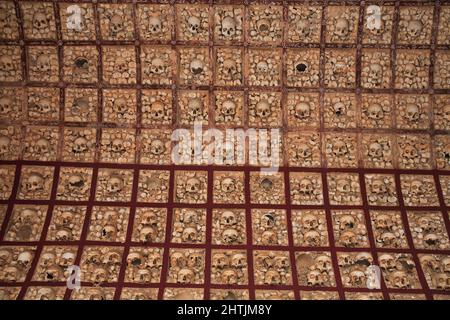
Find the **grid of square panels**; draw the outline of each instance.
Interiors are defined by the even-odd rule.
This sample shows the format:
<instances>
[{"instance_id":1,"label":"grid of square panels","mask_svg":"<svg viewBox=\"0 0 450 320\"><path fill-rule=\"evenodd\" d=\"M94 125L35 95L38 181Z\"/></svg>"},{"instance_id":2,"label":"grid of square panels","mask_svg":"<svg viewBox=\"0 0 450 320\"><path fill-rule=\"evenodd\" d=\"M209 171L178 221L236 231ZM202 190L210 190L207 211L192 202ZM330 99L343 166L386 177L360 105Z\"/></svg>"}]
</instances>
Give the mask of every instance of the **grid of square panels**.
<instances>
[{"instance_id":1,"label":"grid of square panels","mask_svg":"<svg viewBox=\"0 0 450 320\"><path fill-rule=\"evenodd\" d=\"M449 240L450 174L424 170L420 176L397 170L299 170L283 168L275 175L262 174L259 169L247 167L243 170L207 167L142 166L96 167L55 165L55 166L21 164L0 167L10 173L0 204L2 219L0 250L3 265L0 274L0 286L5 297L23 299L53 298L62 299L222 299L226 298L251 299L432 299L448 298L448 285L440 280L448 279ZM82 288L79 292L66 289L68 266L73 264L81 267ZM366 267L371 264L380 265L382 274L381 289L367 289ZM379 192L370 185L373 180L390 182L387 192ZM103 188L105 176L123 182ZM42 185L30 184L30 177L43 177ZM426 189L425 194L415 203L416 193ZM73 185L69 180L75 176L82 179ZM275 198L268 204L267 195ZM82 180L87 170L89 179ZM418 181L424 189L416 188ZM351 191L345 194L346 184Z\"/></svg>"}]
</instances>

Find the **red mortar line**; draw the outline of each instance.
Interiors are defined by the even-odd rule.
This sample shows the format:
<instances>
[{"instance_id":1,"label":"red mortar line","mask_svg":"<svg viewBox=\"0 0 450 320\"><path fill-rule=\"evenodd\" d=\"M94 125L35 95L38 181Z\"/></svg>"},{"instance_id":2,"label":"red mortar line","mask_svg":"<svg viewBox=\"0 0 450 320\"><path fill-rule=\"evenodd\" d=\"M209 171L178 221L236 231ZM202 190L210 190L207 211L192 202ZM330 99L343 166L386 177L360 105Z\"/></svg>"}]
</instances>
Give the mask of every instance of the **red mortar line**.
<instances>
[{"instance_id":1,"label":"red mortar line","mask_svg":"<svg viewBox=\"0 0 450 320\"><path fill-rule=\"evenodd\" d=\"M204 273L205 271L204 286L205 286L204 297L205 301L210 299L211 272L212 246L211 247L212 241L212 213L213 191L213 172L212 167L208 172L208 180L209 182L207 190L207 194L208 206L206 210L206 231L205 229L206 236L205 259L205 266Z\"/></svg>"},{"instance_id":2,"label":"red mortar line","mask_svg":"<svg viewBox=\"0 0 450 320\"><path fill-rule=\"evenodd\" d=\"M3 223L0 229L0 239L5 239L4 238L8 227L9 221L12 215L14 204L15 203L11 200L7 200L6 204L8 205L3 222ZM12 193L10 197L10 199L16 199L19 188L20 178L21 166L19 163L15 169L15 175L13 183ZM0 244L2 241L0 240Z\"/></svg>"},{"instance_id":3,"label":"red mortar line","mask_svg":"<svg viewBox=\"0 0 450 320\"><path fill-rule=\"evenodd\" d=\"M443 216L443 220L447 231L447 235L450 240L450 217L448 213L448 210L446 210L445 201L442 190L439 177L436 173L434 177L438 199L441 206L441 212Z\"/></svg>"},{"instance_id":4,"label":"red mortar line","mask_svg":"<svg viewBox=\"0 0 450 320\"><path fill-rule=\"evenodd\" d=\"M411 254L413 259L416 266L416 270L421 287L426 296L427 300L432 300L433 298L429 288L425 277L419 260L417 254L417 250L415 250L413 239L410 230L411 230L409 224L407 216L407 212L404 206L403 196L400 185L400 175L396 173L395 177L396 185L396 189L398 197L403 225L405 229L405 234L407 239L408 245L411 249Z\"/></svg>"},{"instance_id":5,"label":"red mortar line","mask_svg":"<svg viewBox=\"0 0 450 320\"><path fill-rule=\"evenodd\" d=\"M17 300L23 300L27 290L29 286L29 282L31 281L35 272L44 246L43 242L45 241L51 220L54 204L50 204L48 207L47 212L40 239L34 254L32 262L20 291L17 297ZM53 181L51 193L51 199L55 199L57 191L57 183L59 176L60 167L55 167L53 175Z\"/></svg>"},{"instance_id":6,"label":"red mortar line","mask_svg":"<svg viewBox=\"0 0 450 320\"><path fill-rule=\"evenodd\" d=\"M245 207L246 227L246 237L247 245L246 243L247 251L247 257L248 277L249 299L254 301L255 297L255 281L254 277L253 254L253 246L252 248L253 241L252 222L251 215L251 211L250 207ZM250 203L251 196L250 183L250 173L247 169L244 172L244 177L245 181L244 185L245 195L245 203Z\"/></svg>"}]
</instances>

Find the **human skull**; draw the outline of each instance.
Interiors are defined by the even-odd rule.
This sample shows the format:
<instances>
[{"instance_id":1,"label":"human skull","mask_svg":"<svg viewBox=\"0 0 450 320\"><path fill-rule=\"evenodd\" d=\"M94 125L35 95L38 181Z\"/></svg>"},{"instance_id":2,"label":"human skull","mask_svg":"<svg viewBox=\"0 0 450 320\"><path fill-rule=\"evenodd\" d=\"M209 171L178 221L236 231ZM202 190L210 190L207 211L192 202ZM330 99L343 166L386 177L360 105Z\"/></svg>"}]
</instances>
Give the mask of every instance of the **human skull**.
<instances>
[{"instance_id":1,"label":"human skull","mask_svg":"<svg viewBox=\"0 0 450 320\"><path fill-rule=\"evenodd\" d=\"M346 214L341 217L340 216L339 223L340 230L352 229L353 228L356 226L356 222L355 218L351 215Z\"/></svg>"},{"instance_id":2,"label":"human skull","mask_svg":"<svg viewBox=\"0 0 450 320\"><path fill-rule=\"evenodd\" d=\"M24 268L28 267L30 265L33 258L33 256L31 252L27 251L23 251L18 255L17 260L19 265Z\"/></svg>"},{"instance_id":3,"label":"human skull","mask_svg":"<svg viewBox=\"0 0 450 320\"><path fill-rule=\"evenodd\" d=\"M33 109L37 112L42 114L46 114L50 112L52 108L52 103L50 99L48 98L41 98L37 103L33 105Z\"/></svg>"},{"instance_id":4,"label":"human skull","mask_svg":"<svg viewBox=\"0 0 450 320\"><path fill-rule=\"evenodd\" d=\"M325 284L324 278L322 274L319 270L312 270L308 272L307 277L307 284L310 286L320 286Z\"/></svg>"},{"instance_id":5,"label":"human skull","mask_svg":"<svg viewBox=\"0 0 450 320\"><path fill-rule=\"evenodd\" d=\"M411 195L415 195L418 196L422 194L423 194L424 188L423 182L419 180L413 180L410 185L409 190L411 194Z\"/></svg>"},{"instance_id":6,"label":"human skull","mask_svg":"<svg viewBox=\"0 0 450 320\"><path fill-rule=\"evenodd\" d=\"M123 73L128 71L128 65L127 61L126 61L122 59L116 61L114 65L114 71L119 73Z\"/></svg>"},{"instance_id":7,"label":"human skull","mask_svg":"<svg viewBox=\"0 0 450 320\"><path fill-rule=\"evenodd\" d=\"M319 270L322 272L328 272L332 267L332 263L331 259L328 255L322 254L320 255L314 259L314 264L318 270Z\"/></svg>"},{"instance_id":8,"label":"human skull","mask_svg":"<svg viewBox=\"0 0 450 320\"><path fill-rule=\"evenodd\" d=\"M379 195L385 194L387 191L387 187L385 183L380 179L374 179L370 185L372 193Z\"/></svg>"},{"instance_id":9,"label":"human skull","mask_svg":"<svg viewBox=\"0 0 450 320\"><path fill-rule=\"evenodd\" d=\"M229 226L234 225L237 223L237 219L235 213L227 210L222 213L221 216L220 220L222 224Z\"/></svg>"},{"instance_id":10,"label":"human skull","mask_svg":"<svg viewBox=\"0 0 450 320\"><path fill-rule=\"evenodd\" d=\"M101 233L100 234L101 238L109 240L114 240L116 237L117 231L115 227L111 225L106 225L101 229Z\"/></svg>"},{"instance_id":11,"label":"human skull","mask_svg":"<svg viewBox=\"0 0 450 320\"><path fill-rule=\"evenodd\" d=\"M191 72L195 75L199 75L199 74L203 73L204 69L204 62L199 59L193 59L190 63L190 68Z\"/></svg>"},{"instance_id":12,"label":"human skull","mask_svg":"<svg viewBox=\"0 0 450 320\"><path fill-rule=\"evenodd\" d=\"M109 273L107 269L102 267L99 267L95 268L92 274L91 273L92 279L95 283L99 283L106 282L109 276Z\"/></svg>"},{"instance_id":13,"label":"human skull","mask_svg":"<svg viewBox=\"0 0 450 320\"><path fill-rule=\"evenodd\" d=\"M154 74L159 75L163 74L165 70L165 65L164 61L160 58L159 59L158 57L151 60L150 71L150 72Z\"/></svg>"},{"instance_id":14,"label":"human skull","mask_svg":"<svg viewBox=\"0 0 450 320\"><path fill-rule=\"evenodd\" d=\"M339 37L339 38L344 39L349 35L349 26L350 28L349 22L348 20L342 17L337 19L336 18L334 34Z\"/></svg>"},{"instance_id":15,"label":"human skull","mask_svg":"<svg viewBox=\"0 0 450 320\"><path fill-rule=\"evenodd\" d=\"M380 255L379 259L380 267L387 270L390 270L396 267L396 265L395 258L390 254L386 254L388 253Z\"/></svg>"},{"instance_id":16,"label":"human skull","mask_svg":"<svg viewBox=\"0 0 450 320\"><path fill-rule=\"evenodd\" d=\"M230 264L230 262L228 256L223 253L215 253L212 259L212 264L215 268L222 269L229 266Z\"/></svg>"},{"instance_id":17,"label":"human skull","mask_svg":"<svg viewBox=\"0 0 450 320\"><path fill-rule=\"evenodd\" d=\"M260 100L256 105L256 111L255 113L258 117L262 118L266 118L270 116L271 112L270 105L268 101L266 100Z\"/></svg>"},{"instance_id":18,"label":"human skull","mask_svg":"<svg viewBox=\"0 0 450 320\"><path fill-rule=\"evenodd\" d=\"M233 178L227 177L221 181L221 190L224 192L229 193L235 191L236 188L236 184Z\"/></svg>"},{"instance_id":19,"label":"human skull","mask_svg":"<svg viewBox=\"0 0 450 320\"><path fill-rule=\"evenodd\" d=\"M404 68L404 74L406 78L410 80L414 80L416 78L417 74L417 70L415 65L411 63L408 63Z\"/></svg>"},{"instance_id":20,"label":"human skull","mask_svg":"<svg viewBox=\"0 0 450 320\"><path fill-rule=\"evenodd\" d=\"M236 284L238 279L238 277L236 271L232 269L227 269L225 270L224 270L221 276L222 280L223 283L228 284Z\"/></svg>"},{"instance_id":21,"label":"human skull","mask_svg":"<svg viewBox=\"0 0 450 320\"><path fill-rule=\"evenodd\" d=\"M225 120L232 119L233 119L236 113L236 104L231 100L227 100L222 103L222 107L221 109L222 113L225 117Z\"/></svg>"},{"instance_id":22,"label":"human skull","mask_svg":"<svg viewBox=\"0 0 450 320\"><path fill-rule=\"evenodd\" d=\"M114 111L121 115L125 114L128 108L127 107L127 102L125 98L116 98L113 103L113 107Z\"/></svg>"},{"instance_id":23,"label":"human skull","mask_svg":"<svg viewBox=\"0 0 450 320\"><path fill-rule=\"evenodd\" d=\"M317 217L315 215L311 214L304 214L306 215L302 217L302 226L307 229L311 230L312 229L316 229L319 225L319 221Z\"/></svg>"},{"instance_id":24,"label":"human skull","mask_svg":"<svg viewBox=\"0 0 450 320\"><path fill-rule=\"evenodd\" d=\"M113 34L120 32L124 27L124 23L123 19L120 15L116 14L110 18L110 29Z\"/></svg>"},{"instance_id":25,"label":"human skull","mask_svg":"<svg viewBox=\"0 0 450 320\"><path fill-rule=\"evenodd\" d=\"M0 114L7 115L13 110L13 107L14 103L12 98L8 96L1 96L0 99Z\"/></svg>"},{"instance_id":26,"label":"human skull","mask_svg":"<svg viewBox=\"0 0 450 320\"><path fill-rule=\"evenodd\" d=\"M190 227L188 227L184 229L182 233L182 237L181 237L184 242L193 242L197 241L197 232L194 228Z\"/></svg>"},{"instance_id":27,"label":"human skull","mask_svg":"<svg viewBox=\"0 0 450 320\"><path fill-rule=\"evenodd\" d=\"M56 299L56 295L55 291L51 288L43 287L45 288L39 288L39 290L37 292L37 296L38 300L54 300Z\"/></svg>"},{"instance_id":28,"label":"human skull","mask_svg":"<svg viewBox=\"0 0 450 320\"><path fill-rule=\"evenodd\" d=\"M40 191L44 189L44 184L45 180L43 176L41 174L33 172L33 173L30 174L25 183L25 187L27 191L31 192L35 192Z\"/></svg>"},{"instance_id":29,"label":"human skull","mask_svg":"<svg viewBox=\"0 0 450 320\"><path fill-rule=\"evenodd\" d=\"M261 225L265 228L273 228L275 225L275 220L274 213L270 212L263 215L262 214L261 221Z\"/></svg>"},{"instance_id":30,"label":"human skull","mask_svg":"<svg viewBox=\"0 0 450 320\"><path fill-rule=\"evenodd\" d=\"M234 19L230 16L227 16L222 20L221 25L221 34L225 37L231 37L235 35L236 31L236 23Z\"/></svg>"},{"instance_id":31,"label":"human skull","mask_svg":"<svg viewBox=\"0 0 450 320\"><path fill-rule=\"evenodd\" d=\"M81 153L88 151L88 142L86 138L82 137L77 137L74 141L74 143L72 149L73 152L78 154Z\"/></svg>"},{"instance_id":32,"label":"human skull","mask_svg":"<svg viewBox=\"0 0 450 320\"><path fill-rule=\"evenodd\" d=\"M424 243L426 247L430 248L434 248L435 247L439 244L440 240L438 236L436 234L432 233L427 233L423 238L423 243Z\"/></svg>"},{"instance_id":33,"label":"human skull","mask_svg":"<svg viewBox=\"0 0 450 320\"><path fill-rule=\"evenodd\" d=\"M338 179L336 183L336 190L339 192L343 193L347 193L351 191L351 184L349 180L344 178L342 179Z\"/></svg>"},{"instance_id":34,"label":"human skull","mask_svg":"<svg viewBox=\"0 0 450 320\"><path fill-rule=\"evenodd\" d=\"M440 264L443 272L450 272L450 257L446 257L440 261Z\"/></svg>"},{"instance_id":35,"label":"human skull","mask_svg":"<svg viewBox=\"0 0 450 320\"><path fill-rule=\"evenodd\" d=\"M439 289L445 290L450 288L450 278L447 274L443 273L437 273L432 276L432 281L438 290Z\"/></svg>"},{"instance_id":36,"label":"human skull","mask_svg":"<svg viewBox=\"0 0 450 320\"><path fill-rule=\"evenodd\" d=\"M362 285L366 283L366 276L363 271L358 270L354 270L350 272L350 281L352 285L353 286L357 287Z\"/></svg>"},{"instance_id":37,"label":"human skull","mask_svg":"<svg viewBox=\"0 0 450 320\"><path fill-rule=\"evenodd\" d=\"M426 268L428 268L433 272L438 272L440 267L438 262L436 259L436 258L431 255L425 255L418 258L420 259L420 263ZM424 271L426 271L425 269ZM445 271L444 269L443 271Z\"/></svg>"},{"instance_id":38,"label":"human skull","mask_svg":"<svg viewBox=\"0 0 450 320\"><path fill-rule=\"evenodd\" d=\"M414 159L418 157L419 153L417 149L412 145L407 145L403 148L402 152L402 156L407 159Z\"/></svg>"},{"instance_id":39,"label":"human skull","mask_svg":"<svg viewBox=\"0 0 450 320\"><path fill-rule=\"evenodd\" d=\"M76 257L74 253L70 252L64 252L61 257L60 261L60 265L64 267L69 267L67 266L73 265L74 262Z\"/></svg>"},{"instance_id":40,"label":"human skull","mask_svg":"<svg viewBox=\"0 0 450 320\"><path fill-rule=\"evenodd\" d=\"M112 175L107 181L107 191L111 193L117 193L121 191L124 187L124 181L121 177Z\"/></svg>"},{"instance_id":41,"label":"human skull","mask_svg":"<svg viewBox=\"0 0 450 320\"><path fill-rule=\"evenodd\" d=\"M199 18L195 16L190 16L187 21L188 25L188 28L187 28L190 33L195 35L195 34L199 33L200 29L201 22Z\"/></svg>"},{"instance_id":42,"label":"human skull","mask_svg":"<svg viewBox=\"0 0 450 320\"><path fill-rule=\"evenodd\" d=\"M395 241L397 237L393 233L389 232L385 232L380 235L380 237L382 242L384 246L391 246Z\"/></svg>"},{"instance_id":43,"label":"human skull","mask_svg":"<svg viewBox=\"0 0 450 320\"><path fill-rule=\"evenodd\" d=\"M40 264L45 267L47 267L53 265L56 261L56 257L53 253L49 252L47 252L43 254L42 253L41 260Z\"/></svg>"},{"instance_id":44,"label":"human skull","mask_svg":"<svg viewBox=\"0 0 450 320\"><path fill-rule=\"evenodd\" d=\"M71 113L75 115L87 113L89 110L89 101L88 97L79 97L74 99L71 109Z\"/></svg>"},{"instance_id":45,"label":"human skull","mask_svg":"<svg viewBox=\"0 0 450 320\"><path fill-rule=\"evenodd\" d=\"M152 103L150 107L150 115L152 119L157 120L162 120L164 117L165 113L164 109L164 104L160 101L156 101Z\"/></svg>"},{"instance_id":46,"label":"human skull","mask_svg":"<svg viewBox=\"0 0 450 320\"><path fill-rule=\"evenodd\" d=\"M296 25L296 29L299 35L306 37L311 33L311 27L310 23L307 19L303 18L300 18Z\"/></svg>"},{"instance_id":47,"label":"human skull","mask_svg":"<svg viewBox=\"0 0 450 320\"><path fill-rule=\"evenodd\" d=\"M269 19L263 18L261 19L259 19L256 23L257 30L263 34L265 34L269 32L270 31L271 23Z\"/></svg>"},{"instance_id":48,"label":"human skull","mask_svg":"<svg viewBox=\"0 0 450 320\"><path fill-rule=\"evenodd\" d=\"M390 276L390 281L393 285L394 287L403 289L406 288L410 287L411 284L409 279L407 275L404 271L402 271L396 270L398 271L394 271Z\"/></svg>"},{"instance_id":49,"label":"human skull","mask_svg":"<svg viewBox=\"0 0 450 320\"><path fill-rule=\"evenodd\" d=\"M154 242L156 239L156 233L153 227L148 226L141 229L139 233L139 237L140 241L145 242Z\"/></svg>"},{"instance_id":50,"label":"human skull","mask_svg":"<svg viewBox=\"0 0 450 320\"><path fill-rule=\"evenodd\" d=\"M408 121L413 122L417 122L420 118L420 111L418 106L413 104L408 104L406 107L406 114L405 116Z\"/></svg>"},{"instance_id":51,"label":"human skull","mask_svg":"<svg viewBox=\"0 0 450 320\"><path fill-rule=\"evenodd\" d=\"M45 138L41 138L39 139L38 139L35 145L35 151L39 154L43 155L51 152L51 145L49 141Z\"/></svg>"},{"instance_id":52,"label":"human skull","mask_svg":"<svg viewBox=\"0 0 450 320\"><path fill-rule=\"evenodd\" d=\"M162 29L162 22L160 17L154 15L149 18L149 29L150 33L155 34L160 33Z\"/></svg>"},{"instance_id":53,"label":"human skull","mask_svg":"<svg viewBox=\"0 0 450 320\"><path fill-rule=\"evenodd\" d=\"M50 72L51 70L51 60L49 55L47 54L41 54L37 57L36 62L36 67L38 71L43 72Z\"/></svg>"},{"instance_id":54,"label":"human skull","mask_svg":"<svg viewBox=\"0 0 450 320\"><path fill-rule=\"evenodd\" d=\"M261 238L262 244L265 245L275 244L278 242L277 235L276 233L270 230L269 230L262 232Z\"/></svg>"},{"instance_id":55,"label":"human skull","mask_svg":"<svg viewBox=\"0 0 450 320\"><path fill-rule=\"evenodd\" d=\"M229 229L225 229L222 233L222 240L225 242L223 243L230 244L235 243L238 239L238 233L236 229L228 228Z\"/></svg>"},{"instance_id":56,"label":"human skull","mask_svg":"<svg viewBox=\"0 0 450 320\"><path fill-rule=\"evenodd\" d=\"M301 194L308 195L312 194L314 190L313 182L309 179L308 178L304 178L300 180L299 187L299 191Z\"/></svg>"},{"instance_id":57,"label":"human skull","mask_svg":"<svg viewBox=\"0 0 450 320\"><path fill-rule=\"evenodd\" d=\"M423 23L419 20L411 20L410 22L409 20L407 27L407 31L408 35L412 38L418 37L422 31L423 29Z\"/></svg>"},{"instance_id":58,"label":"human skull","mask_svg":"<svg viewBox=\"0 0 450 320\"><path fill-rule=\"evenodd\" d=\"M19 276L19 271L16 267L12 266L7 266L3 271L4 275L3 276L4 281L7 281L11 282L16 281Z\"/></svg>"},{"instance_id":59,"label":"human skull","mask_svg":"<svg viewBox=\"0 0 450 320\"><path fill-rule=\"evenodd\" d=\"M114 153L124 153L126 150L123 139L118 138L114 138L110 146L110 150Z\"/></svg>"},{"instance_id":60,"label":"human skull","mask_svg":"<svg viewBox=\"0 0 450 320\"><path fill-rule=\"evenodd\" d=\"M223 62L223 69L226 75L228 75L228 77L231 77L237 73L237 66L235 60L229 59L225 59Z\"/></svg>"},{"instance_id":61,"label":"human skull","mask_svg":"<svg viewBox=\"0 0 450 320\"><path fill-rule=\"evenodd\" d=\"M294 112L295 117L299 118L300 119L305 119L309 118L311 113L310 106L308 103L304 102L301 102L295 105L295 114Z\"/></svg>"},{"instance_id":62,"label":"human skull","mask_svg":"<svg viewBox=\"0 0 450 320\"><path fill-rule=\"evenodd\" d=\"M346 247L353 247L358 243L357 236L353 231L347 230L342 233L339 238L340 242Z\"/></svg>"},{"instance_id":63,"label":"human skull","mask_svg":"<svg viewBox=\"0 0 450 320\"><path fill-rule=\"evenodd\" d=\"M369 106L367 110L367 117L373 120L379 120L383 118L384 117L384 113L382 107L378 104L373 104Z\"/></svg>"},{"instance_id":64,"label":"human skull","mask_svg":"<svg viewBox=\"0 0 450 320\"><path fill-rule=\"evenodd\" d=\"M332 145L332 151L335 156L340 157L348 154L349 152L348 148L345 142L340 140L336 140Z\"/></svg>"},{"instance_id":65,"label":"human skull","mask_svg":"<svg viewBox=\"0 0 450 320\"><path fill-rule=\"evenodd\" d=\"M267 73L269 69L269 66L267 62L265 61L259 61L257 64L256 69L257 67L257 72L260 73Z\"/></svg>"},{"instance_id":66,"label":"human skull","mask_svg":"<svg viewBox=\"0 0 450 320\"><path fill-rule=\"evenodd\" d=\"M279 273L275 270L270 270L266 272L264 278L264 283L270 285L277 285L281 284L281 277Z\"/></svg>"},{"instance_id":67,"label":"human skull","mask_svg":"<svg viewBox=\"0 0 450 320\"><path fill-rule=\"evenodd\" d=\"M34 14L32 20L33 27L38 30L41 31L42 31L48 28L49 26L49 21L44 13L39 11L35 13Z\"/></svg>"},{"instance_id":68,"label":"human skull","mask_svg":"<svg viewBox=\"0 0 450 320\"><path fill-rule=\"evenodd\" d=\"M235 268L242 268L246 266L246 258L244 254L240 253L235 253L231 258L231 266L233 266Z\"/></svg>"},{"instance_id":69,"label":"human skull","mask_svg":"<svg viewBox=\"0 0 450 320\"><path fill-rule=\"evenodd\" d=\"M163 142L161 140L157 139L156 139L152 141L150 145L150 152L155 155L159 155L163 154L165 150L165 146Z\"/></svg>"},{"instance_id":70,"label":"human skull","mask_svg":"<svg viewBox=\"0 0 450 320\"><path fill-rule=\"evenodd\" d=\"M194 119L201 118L203 115L203 103L201 99L199 98L191 98L188 102L188 112L190 116Z\"/></svg>"},{"instance_id":71,"label":"human skull","mask_svg":"<svg viewBox=\"0 0 450 320\"><path fill-rule=\"evenodd\" d=\"M180 283L186 284L187 283L192 283L194 279L194 274L192 270L185 268L184 268L180 270L177 275L177 282Z\"/></svg>"},{"instance_id":72,"label":"human skull","mask_svg":"<svg viewBox=\"0 0 450 320\"><path fill-rule=\"evenodd\" d=\"M314 230L309 230L311 231L306 232L304 236L304 239L309 246L317 246L321 244L320 236L319 232L318 232Z\"/></svg>"},{"instance_id":73,"label":"human skull","mask_svg":"<svg viewBox=\"0 0 450 320\"><path fill-rule=\"evenodd\" d=\"M186 182L185 188L187 193L196 193L200 191L201 187L201 183L199 179L198 178L192 177L193 178L189 178Z\"/></svg>"},{"instance_id":74,"label":"human skull","mask_svg":"<svg viewBox=\"0 0 450 320\"><path fill-rule=\"evenodd\" d=\"M390 230L393 226L393 222L391 217L387 214L381 214L376 217L374 222L376 229L385 229Z\"/></svg>"},{"instance_id":75,"label":"human skull","mask_svg":"<svg viewBox=\"0 0 450 320\"><path fill-rule=\"evenodd\" d=\"M372 63L369 68L369 72L368 77L370 80L376 84L380 84L382 80L383 74L383 70L381 65L376 63Z\"/></svg>"},{"instance_id":76,"label":"human skull","mask_svg":"<svg viewBox=\"0 0 450 320\"><path fill-rule=\"evenodd\" d=\"M68 186L69 190L75 191L74 190L82 188L85 184L83 176L79 174L73 174L75 175L71 175L68 180Z\"/></svg>"},{"instance_id":77,"label":"human skull","mask_svg":"<svg viewBox=\"0 0 450 320\"><path fill-rule=\"evenodd\" d=\"M346 114L346 105L342 102L338 102L333 105L333 110L336 116L341 116Z\"/></svg>"},{"instance_id":78,"label":"human skull","mask_svg":"<svg viewBox=\"0 0 450 320\"><path fill-rule=\"evenodd\" d=\"M309 158L312 156L312 152L310 147L306 144L301 144L297 146L296 151L296 156L299 158L304 159L304 160Z\"/></svg>"},{"instance_id":79,"label":"human skull","mask_svg":"<svg viewBox=\"0 0 450 320\"><path fill-rule=\"evenodd\" d=\"M70 230L65 228L63 228L56 231L55 238L59 241L69 241L73 239L72 234Z\"/></svg>"},{"instance_id":80,"label":"human skull","mask_svg":"<svg viewBox=\"0 0 450 320\"><path fill-rule=\"evenodd\" d=\"M7 249L0 249L0 266L3 267L7 265L11 262L12 258L12 253Z\"/></svg>"},{"instance_id":81,"label":"human skull","mask_svg":"<svg viewBox=\"0 0 450 320\"><path fill-rule=\"evenodd\" d=\"M376 159L382 158L383 154L382 146L377 142L373 142L369 144L368 154L371 158L375 158Z\"/></svg>"}]
</instances>

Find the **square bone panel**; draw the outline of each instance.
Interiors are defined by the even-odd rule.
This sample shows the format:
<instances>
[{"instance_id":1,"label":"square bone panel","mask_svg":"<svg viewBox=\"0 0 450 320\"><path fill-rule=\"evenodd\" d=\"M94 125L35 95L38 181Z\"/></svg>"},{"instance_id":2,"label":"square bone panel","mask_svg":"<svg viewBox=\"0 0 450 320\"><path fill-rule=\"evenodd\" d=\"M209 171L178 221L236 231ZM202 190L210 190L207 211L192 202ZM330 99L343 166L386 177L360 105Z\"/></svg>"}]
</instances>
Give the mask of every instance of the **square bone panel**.
<instances>
[{"instance_id":1,"label":"square bone panel","mask_svg":"<svg viewBox=\"0 0 450 320\"><path fill-rule=\"evenodd\" d=\"M446 1L231 1L227 0L205 1L24 1L0 0L0 299L209 300L381 300L450 300L449 286L450 132L450 7ZM65 290L70 263L81 266L82 289ZM368 289L380 279L381 289Z\"/></svg>"}]
</instances>

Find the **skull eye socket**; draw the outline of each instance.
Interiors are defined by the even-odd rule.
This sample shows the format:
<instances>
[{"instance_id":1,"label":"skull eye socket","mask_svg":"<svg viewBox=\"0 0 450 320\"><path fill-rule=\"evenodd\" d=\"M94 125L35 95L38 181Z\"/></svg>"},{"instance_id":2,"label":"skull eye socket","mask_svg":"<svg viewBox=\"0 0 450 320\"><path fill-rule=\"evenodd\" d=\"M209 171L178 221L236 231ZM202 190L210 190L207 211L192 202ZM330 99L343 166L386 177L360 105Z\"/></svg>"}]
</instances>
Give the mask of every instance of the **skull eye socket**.
<instances>
[{"instance_id":1,"label":"skull eye socket","mask_svg":"<svg viewBox=\"0 0 450 320\"><path fill-rule=\"evenodd\" d=\"M75 67L81 69L87 69L89 64L88 60L86 58L80 57L76 59L75 58L74 65Z\"/></svg>"},{"instance_id":2,"label":"skull eye socket","mask_svg":"<svg viewBox=\"0 0 450 320\"><path fill-rule=\"evenodd\" d=\"M297 64L296 67L295 66L297 72L302 72L306 71L307 67L307 65L305 63L301 62Z\"/></svg>"}]
</instances>

